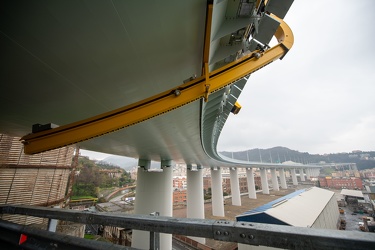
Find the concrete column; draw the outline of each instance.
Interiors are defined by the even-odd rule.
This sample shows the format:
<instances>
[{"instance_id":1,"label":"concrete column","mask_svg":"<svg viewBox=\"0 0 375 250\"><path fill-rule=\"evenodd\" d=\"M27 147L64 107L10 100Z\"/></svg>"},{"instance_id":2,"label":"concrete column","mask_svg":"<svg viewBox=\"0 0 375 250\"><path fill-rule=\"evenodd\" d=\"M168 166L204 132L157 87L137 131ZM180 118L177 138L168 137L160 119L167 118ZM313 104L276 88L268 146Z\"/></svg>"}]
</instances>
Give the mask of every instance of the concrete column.
<instances>
[{"instance_id":1,"label":"concrete column","mask_svg":"<svg viewBox=\"0 0 375 250\"><path fill-rule=\"evenodd\" d=\"M305 181L304 169L303 171L302 167L300 170L299 168L300 177L301 181Z\"/></svg>"},{"instance_id":2,"label":"concrete column","mask_svg":"<svg viewBox=\"0 0 375 250\"><path fill-rule=\"evenodd\" d=\"M248 194L249 198L255 199L257 198L256 193L254 177L253 169L251 168L247 168L246 170L247 176Z\"/></svg>"},{"instance_id":3,"label":"concrete column","mask_svg":"<svg viewBox=\"0 0 375 250\"><path fill-rule=\"evenodd\" d=\"M217 167L217 171L212 168L211 169L211 183L212 203L212 212L213 216L218 216L223 217L225 216L224 211L224 202L223 197L222 180L221 169Z\"/></svg>"},{"instance_id":4,"label":"concrete column","mask_svg":"<svg viewBox=\"0 0 375 250\"><path fill-rule=\"evenodd\" d=\"M318 168L314 169L314 173L313 171L314 175L313 173L314 177L315 177L319 176L320 172L320 170L321 169Z\"/></svg>"},{"instance_id":5,"label":"concrete column","mask_svg":"<svg viewBox=\"0 0 375 250\"><path fill-rule=\"evenodd\" d=\"M279 171L280 183L282 189L287 189L286 177L285 176L285 171L284 169L280 169Z\"/></svg>"},{"instance_id":6,"label":"concrete column","mask_svg":"<svg viewBox=\"0 0 375 250\"><path fill-rule=\"evenodd\" d=\"M290 169L286 170L284 168L285 176L286 178L290 178L291 174L291 173Z\"/></svg>"},{"instance_id":7,"label":"concrete column","mask_svg":"<svg viewBox=\"0 0 375 250\"><path fill-rule=\"evenodd\" d=\"M275 191L279 191L279 185L276 173L276 169L272 168L274 169L271 169L271 178L274 192Z\"/></svg>"},{"instance_id":8,"label":"concrete column","mask_svg":"<svg viewBox=\"0 0 375 250\"><path fill-rule=\"evenodd\" d=\"M161 216L172 216L172 199L173 195L172 167L163 166L161 171L150 171L146 168L140 167L138 169L137 180L136 195L134 213L137 214L146 214L148 215L153 212L159 212ZM139 249L150 249L149 243L150 233L146 231L133 230L132 241L132 247ZM160 234L160 249L172 249L172 235L168 234Z\"/></svg>"},{"instance_id":9,"label":"concrete column","mask_svg":"<svg viewBox=\"0 0 375 250\"><path fill-rule=\"evenodd\" d=\"M298 184L296 173L296 170L295 169L291 169L291 173L292 177L293 185L297 186Z\"/></svg>"},{"instance_id":10,"label":"concrete column","mask_svg":"<svg viewBox=\"0 0 375 250\"><path fill-rule=\"evenodd\" d=\"M261 181L262 185L262 190L263 194L269 194L269 189L267 176L266 169L264 168L260 168Z\"/></svg>"},{"instance_id":11,"label":"concrete column","mask_svg":"<svg viewBox=\"0 0 375 250\"><path fill-rule=\"evenodd\" d=\"M187 218L193 218L204 219L204 206L203 183L203 179L202 168L198 167L197 170L187 169ZM201 242L199 243L205 244L205 238L191 237L196 241Z\"/></svg>"},{"instance_id":12,"label":"concrete column","mask_svg":"<svg viewBox=\"0 0 375 250\"><path fill-rule=\"evenodd\" d=\"M306 171L306 178L309 180L311 180L311 169L307 168Z\"/></svg>"},{"instance_id":13,"label":"concrete column","mask_svg":"<svg viewBox=\"0 0 375 250\"><path fill-rule=\"evenodd\" d=\"M241 206L241 202L240 189L239 185L238 172L237 168L230 168L230 179L231 191L232 201L232 205L237 206Z\"/></svg>"}]
</instances>

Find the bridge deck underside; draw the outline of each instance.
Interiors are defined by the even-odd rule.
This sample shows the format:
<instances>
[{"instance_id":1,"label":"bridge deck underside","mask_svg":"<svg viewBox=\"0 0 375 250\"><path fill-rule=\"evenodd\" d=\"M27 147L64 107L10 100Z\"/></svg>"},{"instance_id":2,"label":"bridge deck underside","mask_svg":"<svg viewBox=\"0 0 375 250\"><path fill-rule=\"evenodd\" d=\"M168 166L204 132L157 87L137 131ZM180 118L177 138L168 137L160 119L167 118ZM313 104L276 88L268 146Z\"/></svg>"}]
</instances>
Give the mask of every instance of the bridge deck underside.
<instances>
[{"instance_id":1,"label":"bridge deck underside","mask_svg":"<svg viewBox=\"0 0 375 250\"><path fill-rule=\"evenodd\" d=\"M6 1L0 11L0 45L2 49L0 105L2 111L0 115L0 132L14 136L22 136L30 132L33 124L53 123L59 125L64 125L119 108L181 85L187 79L204 74L202 68L205 63L212 68L216 68L235 57L242 48L237 43L233 46L231 38L234 30L236 35L244 33L253 12L254 5L246 5L243 9L240 3L225 1L214 2L211 38L207 41L211 43L210 58L229 45L232 47L223 59L212 63L204 61L204 49L207 9L207 1L194 0L184 2L168 1L164 3L135 1L85 2L47 1L19 4L15 1ZM231 105L227 105L220 111L220 99L226 90L218 90L206 104L199 100L190 103L182 107L124 129L80 143L81 148L113 154L158 161L163 160L173 160L179 162L206 166L231 165L229 159L223 160L217 155L216 146L220 132L240 91L229 97ZM214 117L217 113L221 115L219 124L216 119L205 119L209 117Z\"/></svg>"}]
</instances>

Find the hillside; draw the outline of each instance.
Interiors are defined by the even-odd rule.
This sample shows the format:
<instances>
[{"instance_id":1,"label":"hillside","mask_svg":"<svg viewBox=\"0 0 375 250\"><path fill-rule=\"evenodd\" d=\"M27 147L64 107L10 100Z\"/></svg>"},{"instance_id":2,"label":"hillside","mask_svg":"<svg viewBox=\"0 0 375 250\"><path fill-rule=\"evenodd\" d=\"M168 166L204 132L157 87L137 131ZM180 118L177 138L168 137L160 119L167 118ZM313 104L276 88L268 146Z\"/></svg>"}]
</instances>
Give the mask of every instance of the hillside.
<instances>
[{"instance_id":1,"label":"hillside","mask_svg":"<svg viewBox=\"0 0 375 250\"><path fill-rule=\"evenodd\" d=\"M138 162L136 159L122 156L111 155L113 156L106 157L105 159L101 160L101 162L106 163L113 164L118 166L126 170L126 171L130 171L132 168L137 166Z\"/></svg>"},{"instance_id":2,"label":"hillside","mask_svg":"<svg viewBox=\"0 0 375 250\"><path fill-rule=\"evenodd\" d=\"M375 168L375 151L358 151L350 153L341 153L320 155L318 154L310 154L306 152L301 152L284 147L273 147L275 148L263 149L252 149L244 151L234 152L229 152L225 151L220 153L230 158L242 160L247 160L257 162L264 162L281 163L287 161L292 161L306 164L309 163L317 163L321 162L332 163L356 163L358 170L366 169Z\"/></svg>"}]
</instances>

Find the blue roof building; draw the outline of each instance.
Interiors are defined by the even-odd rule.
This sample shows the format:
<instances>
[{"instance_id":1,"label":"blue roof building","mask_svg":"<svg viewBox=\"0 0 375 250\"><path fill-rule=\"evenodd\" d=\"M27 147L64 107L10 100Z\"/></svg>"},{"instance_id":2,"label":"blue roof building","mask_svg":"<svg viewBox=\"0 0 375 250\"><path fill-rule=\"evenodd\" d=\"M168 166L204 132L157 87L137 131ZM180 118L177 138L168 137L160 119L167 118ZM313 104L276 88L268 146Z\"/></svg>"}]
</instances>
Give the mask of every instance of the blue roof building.
<instances>
[{"instance_id":1,"label":"blue roof building","mask_svg":"<svg viewBox=\"0 0 375 250\"><path fill-rule=\"evenodd\" d=\"M337 201L334 192L328 190L315 187L299 190L275 200L257 208L248 211L236 217L236 221L241 221L272 224L304 227L337 229L339 216Z\"/></svg>"}]
</instances>

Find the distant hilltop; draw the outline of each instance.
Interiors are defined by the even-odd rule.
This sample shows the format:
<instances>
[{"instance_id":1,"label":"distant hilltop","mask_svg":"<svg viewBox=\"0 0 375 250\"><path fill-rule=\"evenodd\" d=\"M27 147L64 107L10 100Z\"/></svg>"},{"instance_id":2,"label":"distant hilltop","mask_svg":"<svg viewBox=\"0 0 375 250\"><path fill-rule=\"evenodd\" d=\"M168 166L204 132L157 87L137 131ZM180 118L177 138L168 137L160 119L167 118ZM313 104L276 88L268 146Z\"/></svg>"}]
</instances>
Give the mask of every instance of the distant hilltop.
<instances>
[{"instance_id":1,"label":"distant hilltop","mask_svg":"<svg viewBox=\"0 0 375 250\"><path fill-rule=\"evenodd\" d=\"M112 164L120 167L126 170L126 171L130 171L133 168L137 166L138 162L136 159L122 156L112 155L113 156L109 156L100 161L100 162L104 162Z\"/></svg>"},{"instance_id":2,"label":"distant hilltop","mask_svg":"<svg viewBox=\"0 0 375 250\"><path fill-rule=\"evenodd\" d=\"M224 151L219 153L230 158L247 161L274 163L281 163L287 161L291 161L300 163L304 164L325 162L326 163L356 163L358 170L375 168L375 151L364 151L356 150L349 153L336 153L320 155L321 154L310 154L306 152L301 152L284 147L279 146L267 149L262 149L256 148L243 151L232 152Z\"/></svg>"}]
</instances>

